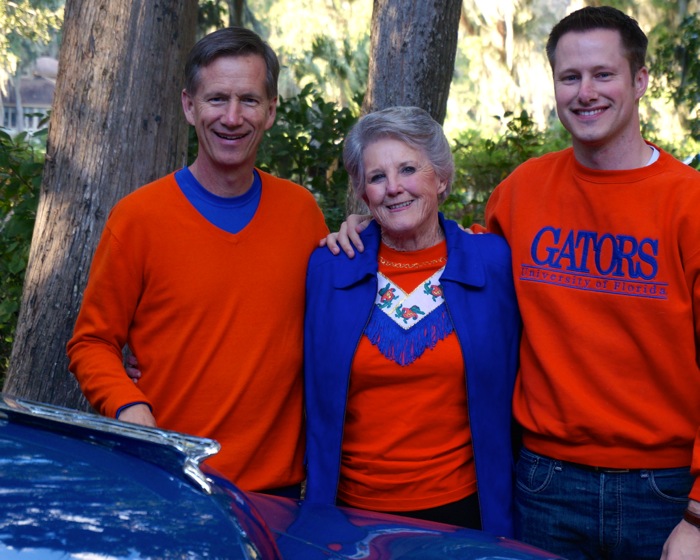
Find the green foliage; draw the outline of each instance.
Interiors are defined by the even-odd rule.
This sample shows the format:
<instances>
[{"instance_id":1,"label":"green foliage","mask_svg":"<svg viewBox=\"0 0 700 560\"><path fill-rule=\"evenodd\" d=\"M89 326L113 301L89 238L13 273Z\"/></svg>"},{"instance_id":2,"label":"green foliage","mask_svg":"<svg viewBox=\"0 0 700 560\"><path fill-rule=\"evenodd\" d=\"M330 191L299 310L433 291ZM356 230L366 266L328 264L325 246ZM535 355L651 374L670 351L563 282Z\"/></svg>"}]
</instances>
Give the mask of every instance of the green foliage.
<instances>
[{"instance_id":1,"label":"green foliage","mask_svg":"<svg viewBox=\"0 0 700 560\"><path fill-rule=\"evenodd\" d=\"M199 37L217 28L224 27L227 25L226 16L226 4L216 0L200 0L198 3L197 24Z\"/></svg>"},{"instance_id":2,"label":"green foliage","mask_svg":"<svg viewBox=\"0 0 700 560\"><path fill-rule=\"evenodd\" d=\"M700 14L694 13L684 18L679 27L660 25L653 31L657 44L651 58L650 71L651 75L660 78L652 82L651 94L657 97L670 99L678 110L686 117L686 123L693 139L700 142Z\"/></svg>"},{"instance_id":3,"label":"green foliage","mask_svg":"<svg viewBox=\"0 0 700 560\"><path fill-rule=\"evenodd\" d=\"M268 132L259 150L257 166L273 174L293 181L309 189L315 196L326 218L330 230L337 230L345 216L348 178L342 163L342 140L358 117L349 109L340 107L334 103L325 101L309 84L297 95L288 99L281 99L277 111L276 123Z\"/></svg>"},{"instance_id":4,"label":"green foliage","mask_svg":"<svg viewBox=\"0 0 700 560\"><path fill-rule=\"evenodd\" d=\"M24 275L28 257L35 217L43 169L44 155L40 142L46 133L45 127L32 137L23 132L14 138L0 127L0 387L7 367L21 300Z\"/></svg>"},{"instance_id":5,"label":"green foliage","mask_svg":"<svg viewBox=\"0 0 700 560\"><path fill-rule=\"evenodd\" d=\"M261 21L257 20L251 9L249 0L199 0L198 7L197 37L200 38L218 28L230 26L243 26L249 28L264 37L267 37L267 31ZM240 12L236 13L238 9Z\"/></svg>"},{"instance_id":6,"label":"green foliage","mask_svg":"<svg viewBox=\"0 0 700 560\"><path fill-rule=\"evenodd\" d=\"M669 140L662 137L656 127L649 123L642 123L642 134L644 138L660 147L681 161L700 171L700 139L696 139L691 136L685 136Z\"/></svg>"},{"instance_id":7,"label":"green foliage","mask_svg":"<svg viewBox=\"0 0 700 560\"><path fill-rule=\"evenodd\" d=\"M299 56L287 55L287 62L292 69L296 82L300 84L310 83L315 84L315 88L323 87L322 95L327 98L337 98L342 106L350 107L353 112L359 113L366 88L369 68L369 35L365 35L354 45L347 37L339 41L327 35L320 34L314 37L310 51L303 53Z\"/></svg>"},{"instance_id":8,"label":"green foliage","mask_svg":"<svg viewBox=\"0 0 700 560\"><path fill-rule=\"evenodd\" d=\"M446 216L456 220L466 227L474 223L483 223L485 205L493 189L512 171L520 164L532 157L563 148L569 145L568 135L560 125L548 131L541 131L524 109L518 116L510 111L496 117L505 131L495 139L482 137L481 132L477 130L469 130L460 134L455 143L454 153L456 172L451 194L443 204L442 209Z\"/></svg>"}]
</instances>

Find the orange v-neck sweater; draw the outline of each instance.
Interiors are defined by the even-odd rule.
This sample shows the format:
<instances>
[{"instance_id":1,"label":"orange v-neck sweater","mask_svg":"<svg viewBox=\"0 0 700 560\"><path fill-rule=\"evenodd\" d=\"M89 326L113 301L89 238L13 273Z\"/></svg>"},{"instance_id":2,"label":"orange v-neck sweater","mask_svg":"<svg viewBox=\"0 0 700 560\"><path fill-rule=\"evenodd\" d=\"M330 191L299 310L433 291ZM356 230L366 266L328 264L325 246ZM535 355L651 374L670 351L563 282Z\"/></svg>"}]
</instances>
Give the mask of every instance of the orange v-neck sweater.
<instances>
[{"instance_id":1,"label":"orange v-neck sweater","mask_svg":"<svg viewBox=\"0 0 700 560\"><path fill-rule=\"evenodd\" d=\"M222 451L208 462L247 491L292 485L303 480L302 393L302 339L306 268L310 254L327 231L322 215L312 195L302 187L261 172L262 196L254 218L241 232L232 235L212 225L185 199L172 174L139 189L119 202L111 213L95 255L73 338L68 345L70 365L90 403L101 413L112 417L122 405L142 401L150 404L159 427L214 438L222 444ZM132 348L144 376L136 385L125 374L120 352L125 343Z\"/></svg>"},{"instance_id":2,"label":"orange v-neck sweater","mask_svg":"<svg viewBox=\"0 0 700 560\"><path fill-rule=\"evenodd\" d=\"M379 511L410 511L432 508L456 501L476 492L476 478L469 426L464 365L457 335L454 330L410 365L402 366L386 358L364 335L360 341L352 366L343 439L341 473L337 498L355 507ZM398 252L381 245L379 271L407 293L419 288L432 274L445 265L446 244L442 243L422 251ZM382 264L382 258L395 265ZM418 261L423 265L412 268Z\"/></svg>"}]
</instances>

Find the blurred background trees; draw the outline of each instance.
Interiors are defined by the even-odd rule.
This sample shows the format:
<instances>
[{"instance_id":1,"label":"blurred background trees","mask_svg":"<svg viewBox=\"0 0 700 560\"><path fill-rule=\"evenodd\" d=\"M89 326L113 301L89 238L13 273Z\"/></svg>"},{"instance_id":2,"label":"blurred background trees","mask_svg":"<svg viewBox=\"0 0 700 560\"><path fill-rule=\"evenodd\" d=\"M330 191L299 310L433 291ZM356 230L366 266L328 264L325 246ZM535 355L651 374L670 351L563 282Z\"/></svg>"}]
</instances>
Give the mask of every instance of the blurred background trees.
<instances>
[{"instance_id":1,"label":"blurred background trees","mask_svg":"<svg viewBox=\"0 0 700 560\"><path fill-rule=\"evenodd\" d=\"M454 50L454 70L440 66L450 90L444 104L445 129L454 146L457 174L453 193L442 208L448 215L467 224L482 219L483 206L493 187L526 158L568 145L567 135L556 120L549 68L543 47L552 25L570 11L589 4L612 4L635 17L650 36L649 63L652 76L651 88L641 103L646 137L697 168L700 164L700 39L699 0L610 0L606 2L577 0L462 0L458 15L456 47L447 40L433 39L434 47ZM399 0L238 0L199 0L197 15L178 25L195 28L198 37L222 25L241 24L257 31L276 49L283 65L277 123L269 133L260 152L259 165L265 169L298 182L314 192L333 230L346 215L347 181L340 158L342 138L362 110L368 86L373 5L398 5ZM0 0L0 295L0 384L8 364L18 316L23 282L43 172L48 122L22 95L24 82L56 80L49 61L58 59L65 0ZM128 61L136 74L159 71L152 59L160 60L174 74L176 65L169 65L171 53L145 50ZM102 116L116 126L122 124L124 106L114 106ZM105 199L102 211L125 190L142 184L132 178L133 184L117 186ZM144 85L135 94L133 107L152 115L154 100L136 101ZM80 301L80 280L73 277L63 279L78 291L71 306ZM72 329L72 313L66 313L64 330ZM411 89L410 78L396 85L403 90ZM189 159L194 158L194 144L190 130ZM99 235L100 222L91 226L92 235ZM95 137L93 143L109 142L108 137ZM63 368L63 363L46 363L46 367ZM78 6L89 0L67 0ZM112 0L125 7L129 0ZM20 355L34 351L25 346ZM151 173L162 174L152 165ZM162 157L164 168L171 164Z\"/></svg>"}]
</instances>

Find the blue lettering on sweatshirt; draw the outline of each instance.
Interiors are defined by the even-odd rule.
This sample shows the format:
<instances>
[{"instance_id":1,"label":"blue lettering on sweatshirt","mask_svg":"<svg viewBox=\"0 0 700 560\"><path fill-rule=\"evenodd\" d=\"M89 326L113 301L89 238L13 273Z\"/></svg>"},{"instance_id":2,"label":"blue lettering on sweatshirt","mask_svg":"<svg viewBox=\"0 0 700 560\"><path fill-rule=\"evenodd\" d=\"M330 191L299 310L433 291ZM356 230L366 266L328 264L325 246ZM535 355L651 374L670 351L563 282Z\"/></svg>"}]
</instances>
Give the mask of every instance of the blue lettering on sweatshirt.
<instances>
[{"instance_id":1,"label":"blue lettering on sweatshirt","mask_svg":"<svg viewBox=\"0 0 700 560\"><path fill-rule=\"evenodd\" d=\"M569 288L656 299L667 299L667 283L657 281L659 243L657 239L645 238L639 239L628 235L579 230L564 231L560 228L545 226L536 234L531 245L530 252L533 264L525 264L521 266L520 280L554 284Z\"/></svg>"}]
</instances>

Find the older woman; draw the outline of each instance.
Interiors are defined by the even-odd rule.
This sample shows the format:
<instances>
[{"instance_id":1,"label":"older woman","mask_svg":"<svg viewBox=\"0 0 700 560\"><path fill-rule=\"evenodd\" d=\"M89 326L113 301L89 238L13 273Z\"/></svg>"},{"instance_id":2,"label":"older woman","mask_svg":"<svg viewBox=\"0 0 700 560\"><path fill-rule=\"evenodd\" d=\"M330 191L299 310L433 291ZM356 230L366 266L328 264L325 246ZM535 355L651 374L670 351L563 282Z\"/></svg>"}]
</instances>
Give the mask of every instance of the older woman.
<instances>
[{"instance_id":1,"label":"older woman","mask_svg":"<svg viewBox=\"0 0 700 560\"><path fill-rule=\"evenodd\" d=\"M509 248L498 235L463 235L456 223L444 219L437 208L450 191L454 168L450 147L439 124L420 108L395 107L363 116L345 139L344 160L357 195L366 202L375 221L361 235L366 250L352 259L320 248L312 254L307 273L307 305L305 325L305 371L307 422L307 500L393 513L475 528L506 536L512 536L512 486L511 401L516 369L520 323L512 281Z\"/></svg>"}]
</instances>

